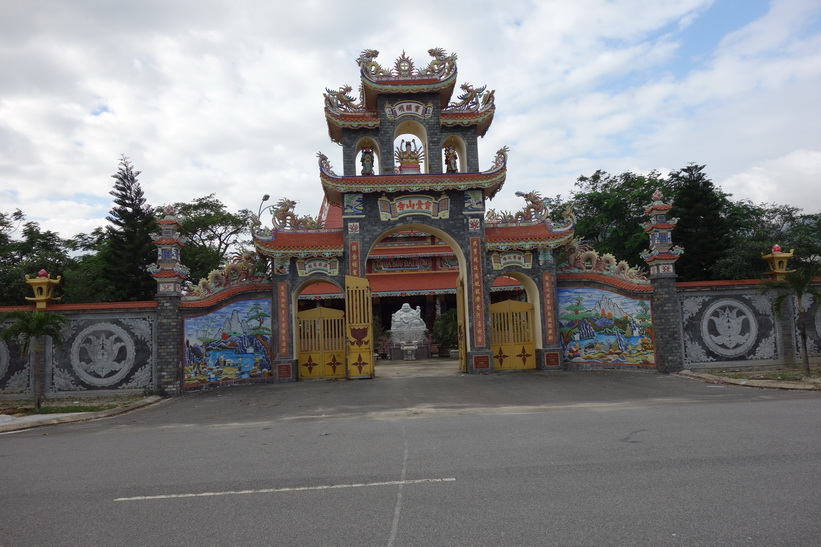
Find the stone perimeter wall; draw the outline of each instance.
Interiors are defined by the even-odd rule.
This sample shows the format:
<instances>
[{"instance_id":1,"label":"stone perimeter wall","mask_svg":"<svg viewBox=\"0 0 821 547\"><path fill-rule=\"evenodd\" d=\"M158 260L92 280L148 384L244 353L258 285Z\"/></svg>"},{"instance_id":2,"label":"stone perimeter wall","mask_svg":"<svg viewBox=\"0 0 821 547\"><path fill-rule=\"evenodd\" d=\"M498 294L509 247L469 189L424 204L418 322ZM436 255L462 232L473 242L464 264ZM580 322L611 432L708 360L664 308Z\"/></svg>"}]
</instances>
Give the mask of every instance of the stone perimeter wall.
<instances>
[{"instance_id":1,"label":"stone perimeter wall","mask_svg":"<svg viewBox=\"0 0 821 547\"><path fill-rule=\"evenodd\" d=\"M47 397L73 397L149 391L175 395L181 392L182 318L176 302L161 307L157 302L87 305L58 305L49 307L49 311L64 314L70 323L64 344L56 349L49 340L45 349ZM681 320L681 364L673 369L714 369L772 367L784 364L799 365L801 358L797 307L794 300L787 299L779 316L774 309L775 294L761 292L758 281L676 283L677 302ZM0 399L26 398L31 394L33 354L23 357L17 342L0 342ZM808 352L811 362L821 362L821 305L808 297L805 302L808 339ZM0 308L4 311L29 308Z\"/></svg>"},{"instance_id":2,"label":"stone perimeter wall","mask_svg":"<svg viewBox=\"0 0 821 547\"><path fill-rule=\"evenodd\" d=\"M64 343L57 348L48 339L44 352L46 368L46 397L69 397L157 391L157 342L158 334L156 304L152 302L130 303L81 306L50 306L48 311L63 314L69 321ZM0 342L0 398L11 399L31 397L32 385L33 352L24 357L16 341Z\"/></svg>"},{"instance_id":3,"label":"stone perimeter wall","mask_svg":"<svg viewBox=\"0 0 821 547\"><path fill-rule=\"evenodd\" d=\"M758 281L738 281L740 282L677 283L677 295L681 319L683 362L683 369L702 369L770 367L785 364L791 365L801 363L801 347L798 329L798 313L795 299L787 299L779 316L774 309L775 294L762 292ZM808 340L808 354L812 363L821 360L821 311L819 304L808 297L805 302Z\"/></svg>"}]
</instances>

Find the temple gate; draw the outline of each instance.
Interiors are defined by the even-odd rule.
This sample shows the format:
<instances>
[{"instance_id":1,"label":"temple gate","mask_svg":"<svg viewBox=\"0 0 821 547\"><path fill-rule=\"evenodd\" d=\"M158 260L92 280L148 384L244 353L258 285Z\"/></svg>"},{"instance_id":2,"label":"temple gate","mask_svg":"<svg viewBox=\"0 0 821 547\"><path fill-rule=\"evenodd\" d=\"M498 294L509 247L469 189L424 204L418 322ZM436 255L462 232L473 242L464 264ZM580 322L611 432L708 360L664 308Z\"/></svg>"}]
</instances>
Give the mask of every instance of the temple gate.
<instances>
[{"instance_id":1,"label":"temple gate","mask_svg":"<svg viewBox=\"0 0 821 547\"><path fill-rule=\"evenodd\" d=\"M556 279L552 249L573 239L573 217L552 224L537 192L522 194L527 206L518 213L495 212L485 206L505 183L508 148L498 150L489 168L480 170L477 140L487 133L496 109L493 89L464 83L454 100L450 100L456 89L456 56L439 49L430 49L431 61L421 68L403 53L389 69L378 65L376 50L364 50L358 59L362 94L357 98L351 97L351 85L325 91L325 111L330 139L342 146L343 174L336 174L327 156L318 153L320 179L325 195L319 220L294 214L295 202L285 199L261 209L258 216L270 211L274 226L266 228L258 217L253 230L256 251L273 262L275 292L273 316L282 318L273 328L278 372L292 365L291 378L308 377L302 369L316 359L330 359L335 353L313 355L315 340L304 335L317 332L316 327L307 327L308 316L299 311L299 290L307 280L326 281L345 289L346 375L352 378L373 377L375 348L369 280L375 273L367 271L366 261L385 238L407 234L425 234L449 247L453 255L451 285L458 317L460 368L466 372L484 372L508 367L543 368L547 362L558 364L560 347L556 338L545 345L545 328L555 329L555 323L533 320L534 314L541 314L544 300L539 289L543 274ZM490 306L492 280L514 271L534 289L524 292L529 312L506 311L510 321L492 321ZM528 359L494 364L494 340L500 337L524 344ZM499 331L502 325L516 331Z\"/></svg>"},{"instance_id":2,"label":"temple gate","mask_svg":"<svg viewBox=\"0 0 821 547\"><path fill-rule=\"evenodd\" d=\"M516 193L526 201L523 210L512 213L488 208L488 203L502 187L507 175L508 147L498 149L488 169L481 170L477 140L486 134L496 110L494 91L464 82L456 93L456 56L439 49L430 49L431 61L421 68L403 53L389 69L378 64L376 50L364 50L359 58L361 96L353 98L350 85L325 90L325 113L330 139L342 147L342 174L335 173L328 156L318 153L319 176L325 196L318 219L295 214L295 202L284 198L265 207L266 195L251 231L257 253L271 260L273 270L274 359L279 380L308 377L302 370L309 361L336 358L335 351L313 357L314 338L306 337L308 316L300 312L300 297L309 285L321 282L344 289L346 349L344 371L348 378L368 378L374 376L374 341L372 284L385 286L387 278L370 266L369 257L393 256L401 269L403 241L427 241L412 248L436 258L446 248L453 258L428 261L428 274L404 276L404 284L432 284L453 294L458 320L458 352L461 371L472 373L514 368L560 368L570 338L561 336L555 249L573 244L575 220L569 210L561 221L552 221L538 191ZM518 302L495 304L498 292ZM271 213L274 224L265 228L262 213ZM425 310L429 321L433 309ZM442 301L436 301L437 315Z\"/></svg>"},{"instance_id":3,"label":"temple gate","mask_svg":"<svg viewBox=\"0 0 821 547\"><path fill-rule=\"evenodd\" d=\"M298 313L298 379L325 378L344 378L346 374L345 361L347 349L345 326L345 312L330 308L319 307L303 311Z\"/></svg>"}]
</instances>

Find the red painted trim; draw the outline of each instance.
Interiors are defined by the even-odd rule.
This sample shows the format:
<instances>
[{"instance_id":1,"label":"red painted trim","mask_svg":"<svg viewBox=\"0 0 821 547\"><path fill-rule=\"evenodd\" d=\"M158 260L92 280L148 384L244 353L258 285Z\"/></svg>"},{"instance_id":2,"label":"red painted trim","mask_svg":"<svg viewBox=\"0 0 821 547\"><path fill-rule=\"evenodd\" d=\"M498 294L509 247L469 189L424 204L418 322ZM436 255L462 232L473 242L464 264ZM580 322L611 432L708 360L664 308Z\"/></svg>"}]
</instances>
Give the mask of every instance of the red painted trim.
<instances>
[{"instance_id":1,"label":"red painted trim","mask_svg":"<svg viewBox=\"0 0 821 547\"><path fill-rule=\"evenodd\" d=\"M256 283L258 284L239 285L219 291L199 300L183 300L180 304L180 308L190 309L195 308L202 308L214 306L225 300L239 294L246 292L254 292L265 291L271 293L273 289L272 283Z\"/></svg>"},{"instance_id":2,"label":"red painted trim","mask_svg":"<svg viewBox=\"0 0 821 547\"><path fill-rule=\"evenodd\" d=\"M618 278L596 273L566 273L557 275L557 280L570 282L577 281L593 281L635 292L642 292L647 293L654 292L651 284L636 284Z\"/></svg>"},{"instance_id":3,"label":"red painted trim","mask_svg":"<svg viewBox=\"0 0 821 547\"><path fill-rule=\"evenodd\" d=\"M129 309L153 309L157 307L157 301L138 301L136 302L116 302L94 303L62 304L49 303L45 311L63 312L76 311L106 310ZM0 312L15 311L33 311L36 309L34 305L24 306L8 306L0 307Z\"/></svg>"},{"instance_id":4,"label":"red painted trim","mask_svg":"<svg viewBox=\"0 0 821 547\"><path fill-rule=\"evenodd\" d=\"M763 279L757 280L749 279L751 280L731 280L709 281L683 282L676 282L676 288L697 287L708 287L712 286L719 287L724 287L736 285L746 286L766 283L768 280Z\"/></svg>"}]
</instances>

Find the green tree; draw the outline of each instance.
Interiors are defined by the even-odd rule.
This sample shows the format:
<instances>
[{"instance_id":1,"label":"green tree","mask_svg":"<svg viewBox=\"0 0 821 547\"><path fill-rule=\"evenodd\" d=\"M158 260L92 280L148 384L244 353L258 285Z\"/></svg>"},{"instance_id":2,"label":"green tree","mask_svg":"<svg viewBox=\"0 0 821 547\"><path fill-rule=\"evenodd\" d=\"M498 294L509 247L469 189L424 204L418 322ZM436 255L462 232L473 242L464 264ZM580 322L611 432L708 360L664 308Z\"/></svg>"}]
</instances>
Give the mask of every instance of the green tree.
<instances>
[{"instance_id":1,"label":"green tree","mask_svg":"<svg viewBox=\"0 0 821 547\"><path fill-rule=\"evenodd\" d=\"M45 337L50 337L55 345L60 346L63 342L64 337L63 332L69 321L64 317L54 313L38 311L13 311L0 315L0 325L7 321L11 322L0 330L0 339L7 340L17 340L20 345L21 359L26 359L30 350L34 353L33 381L35 408L40 411L45 393L45 357L43 353L46 343Z\"/></svg>"},{"instance_id":2,"label":"green tree","mask_svg":"<svg viewBox=\"0 0 821 547\"><path fill-rule=\"evenodd\" d=\"M156 292L156 283L146 270L146 266L156 261L156 248L152 242L151 233L156 231L156 221L151 207L148 206L138 179L141 172L134 170L128 158L122 155L118 171L112 178L116 180L114 188L110 193L114 198L114 205L106 219L110 223L106 230L107 244L101 254L104 265L103 276L109 285L112 299L120 301L137 301L153 299Z\"/></svg>"},{"instance_id":3,"label":"green tree","mask_svg":"<svg viewBox=\"0 0 821 547\"><path fill-rule=\"evenodd\" d=\"M717 279L747 279L760 278L767 270L767 266L761 259L761 255L768 253L774 244L778 244L784 249L794 249L800 253L800 258L793 259L799 264L810 264L821 256L821 214L803 214L800 208L788 205L764 204L756 205L747 200L741 200L734 203L729 214L733 230L730 238L732 245L716 263L713 269L713 277Z\"/></svg>"},{"instance_id":4,"label":"green tree","mask_svg":"<svg viewBox=\"0 0 821 547\"><path fill-rule=\"evenodd\" d=\"M70 239L66 243L73 256L66 266L62 284L63 289L62 303L89 303L110 301L114 300L112 286L104 277L106 251L108 244L106 237L106 232L103 228L99 227L93 230L91 234L79 234Z\"/></svg>"},{"instance_id":5,"label":"green tree","mask_svg":"<svg viewBox=\"0 0 821 547\"><path fill-rule=\"evenodd\" d=\"M673 241L684 248L685 252L675 265L681 281L698 281L714 279L713 272L714 265L731 249L733 228L729 214L732 208L728 195L717 188L705 174L703 165L691 164L681 170L671 173L670 178L673 195L673 206L670 215L679 219L672 233Z\"/></svg>"},{"instance_id":6,"label":"green tree","mask_svg":"<svg viewBox=\"0 0 821 547\"><path fill-rule=\"evenodd\" d=\"M31 291L25 281L25 274L34 277L42 268L53 276L62 275L65 267L69 260L67 244L54 232L42 230L37 222L24 222L25 216L19 209L11 215L0 213L0 277L0 305L19 305L25 303L25 296L31 296ZM19 238L12 238L13 234L20 228L22 223L22 228Z\"/></svg>"},{"instance_id":7,"label":"green tree","mask_svg":"<svg viewBox=\"0 0 821 547\"><path fill-rule=\"evenodd\" d=\"M600 253L611 253L620 260L625 260L632 264L641 264L640 252L648 247L648 238L641 225L647 220L644 210L652 201L652 193L658 189L668 196L668 181L655 171L645 175L627 172L614 176L600 170L589 177L581 176L576 183L576 188L570 201L577 218L576 235L587 242ZM558 203L552 203L554 215Z\"/></svg>"},{"instance_id":8,"label":"green tree","mask_svg":"<svg viewBox=\"0 0 821 547\"><path fill-rule=\"evenodd\" d=\"M774 304L776 312L781 317L783 303L789 298L794 298L797 304L799 337L801 342L803 371L806 377L810 377L809 357L808 353L806 317L807 311L804 301L806 297L810 296L814 298L817 306L821 301L821 291L812 285L815 279L821 277L821 268L815 264L801 267L786 274L783 280L769 282L764 285L765 290L778 292Z\"/></svg>"},{"instance_id":9,"label":"green tree","mask_svg":"<svg viewBox=\"0 0 821 547\"><path fill-rule=\"evenodd\" d=\"M196 199L190 203L177 202L173 205L177 212L177 217L182 225L181 234L189 239L182 249L181 262L190 269L189 279L195 283L200 279L207 277L210 272L227 262L230 252L243 244L243 237L250 237L251 211L244 209L236 213L229 212L223 203L212 194Z\"/></svg>"}]
</instances>

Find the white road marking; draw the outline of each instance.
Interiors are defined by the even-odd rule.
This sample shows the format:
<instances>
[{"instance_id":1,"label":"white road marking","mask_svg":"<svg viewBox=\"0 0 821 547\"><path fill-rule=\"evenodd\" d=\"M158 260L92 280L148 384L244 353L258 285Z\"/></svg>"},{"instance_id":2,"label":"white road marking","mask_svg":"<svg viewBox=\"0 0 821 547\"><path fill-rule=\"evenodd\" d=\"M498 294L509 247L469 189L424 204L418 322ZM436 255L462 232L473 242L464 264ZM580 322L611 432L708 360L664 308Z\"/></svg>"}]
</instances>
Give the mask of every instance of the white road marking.
<instances>
[{"instance_id":1,"label":"white road marking","mask_svg":"<svg viewBox=\"0 0 821 547\"><path fill-rule=\"evenodd\" d=\"M400 484L398 488L393 520L387 547L393 547L396 539L402 504L402 487L406 477L408 454L408 441L405 432L405 425L403 421L401 426L404 445L404 451L401 474L400 475Z\"/></svg>"},{"instance_id":2,"label":"white road marking","mask_svg":"<svg viewBox=\"0 0 821 547\"><path fill-rule=\"evenodd\" d=\"M319 490L329 490L349 488L357 488L387 486L400 486L414 484L433 483L454 482L457 478L449 477L444 478L434 478L363 483L293 487L248 490L213 492L156 495L152 496L142 496L117 498L112 501L139 501L186 498L207 497L275 493L308 491Z\"/></svg>"}]
</instances>

